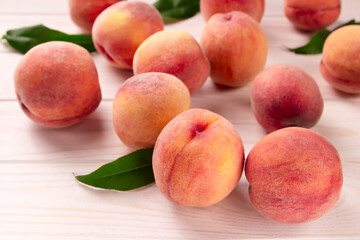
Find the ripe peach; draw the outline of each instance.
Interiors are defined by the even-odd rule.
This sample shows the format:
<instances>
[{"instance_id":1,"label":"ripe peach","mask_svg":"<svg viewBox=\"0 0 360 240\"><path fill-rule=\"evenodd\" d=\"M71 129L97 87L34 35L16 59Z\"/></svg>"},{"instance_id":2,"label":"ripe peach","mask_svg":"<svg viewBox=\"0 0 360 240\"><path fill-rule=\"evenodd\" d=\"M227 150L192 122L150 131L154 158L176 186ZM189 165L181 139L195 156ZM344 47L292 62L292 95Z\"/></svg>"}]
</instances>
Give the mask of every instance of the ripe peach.
<instances>
[{"instance_id":1,"label":"ripe peach","mask_svg":"<svg viewBox=\"0 0 360 240\"><path fill-rule=\"evenodd\" d=\"M165 197L179 205L203 207L213 205L225 198L236 186L242 174L244 159L244 150L242 141L231 123L219 115L204 109L191 109L180 114L168 123L162 131L156 142L153 155L153 168L156 184Z\"/></svg>"},{"instance_id":2,"label":"ripe peach","mask_svg":"<svg viewBox=\"0 0 360 240\"><path fill-rule=\"evenodd\" d=\"M212 16L206 26L201 37L201 45L206 56L210 62L211 66L211 72L210 76L215 83L232 87L238 87L243 86L250 82L264 67L267 56L267 42L266 37L259 24L245 13L236 11L225 14L218 13Z\"/></svg>"},{"instance_id":3,"label":"ripe peach","mask_svg":"<svg viewBox=\"0 0 360 240\"><path fill-rule=\"evenodd\" d=\"M206 22L213 15L216 13L227 13L233 11L240 11L245 13L249 15L253 18L258 22L260 22L264 13L265 4L263 0L200 0L200 11Z\"/></svg>"},{"instance_id":4,"label":"ripe peach","mask_svg":"<svg viewBox=\"0 0 360 240\"><path fill-rule=\"evenodd\" d=\"M15 71L14 77L16 94L19 102L22 109L29 118L41 125L55 128L68 126L77 123L82 120L96 109L101 100L101 94L96 67L89 53L83 48L76 44L65 42L58 42L54 41L41 44L33 48L27 52L19 63Z\"/></svg>"},{"instance_id":5,"label":"ripe peach","mask_svg":"<svg viewBox=\"0 0 360 240\"><path fill-rule=\"evenodd\" d=\"M135 52L139 45L147 38L154 33L163 30L163 21L160 14L155 7L143 2L131 2L123 1L114 4L106 9L97 17L93 26L92 33L94 44L98 52L99 52L116 67L124 69L131 69Z\"/></svg>"},{"instance_id":6,"label":"ripe peach","mask_svg":"<svg viewBox=\"0 0 360 240\"><path fill-rule=\"evenodd\" d=\"M172 119L180 113L191 108L190 95L188 90L181 80L171 75L164 73L144 73L132 77L125 82L118 91L114 100L113 107L113 123L115 131L121 140L128 146L138 148L144 148L153 147L158 136L165 125Z\"/></svg>"},{"instance_id":7,"label":"ripe peach","mask_svg":"<svg viewBox=\"0 0 360 240\"><path fill-rule=\"evenodd\" d=\"M305 30L311 31L320 29L325 27L335 22L340 14L341 8L341 0L314 0L310 1L298 0L284 0L284 11L286 16L294 26L300 29Z\"/></svg>"},{"instance_id":8,"label":"ripe peach","mask_svg":"<svg viewBox=\"0 0 360 240\"><path fill-rule=\"evenodd\" d=\"M336 30L326 39L323 49L323 57L320 65L320 69L323 76L334 88L347 93L360 94L360 26L356 25L351 26L346 26Z\"/></svg>"},{"instance_id":9,"label":"ripe peach","mask_svg":"<svg viewBox=\"0 0 360 240\"><path fill-rule=\"evenodd\" d=\"M134 73L137 74L147 72L162 72L171 74L182 80L192 94L202 87L209 75L210 71L210 65L196 40L189 34L183 31L173 30L171 31L161 31L154 34L147 39L140 45L135 54L133 65Z\"/></svg>"},{"instance_id":10,"label":"ripe peach","mask_svg":"<svg viewBox=\"0 0 360 240\"><path fill-rule=\"evenodd\" d=\"M245 165L245 171L246 177L250 184L249 190L250 200L259 213L269 219L282 223L301 223L313 220L319 218L327 212L335 205L339 198L343 182L341 161L337 152L333 145L321 136L307 129L296 127L289 127L274 132L266 136L256 144L247 157Z\"/></svg>"},{"instance_id":11,"label":"ripe peach","mask_svg":"<svg viewBox=\"0 0 360 240\"><path fill-rule=\"evenodd\" d=\"M286 64L278 64L270 67L265 70L256 77L252 85L251 102L253 112L257 120L266 131L270 132L282 128L292 126L296 126L309 128L315 125L321 116L323 109L323 100L317 84L311 76L298 67Z\"/></svg>"},{"instance_id":12,"label":"ripe peach","mask_svg":"<svg viewBox=\"0 0 360 240\"><path fill-rule=\"evenodd\" d=\"M120 0L68 0L70 15L71 18L74 23L82 29L87 32L91 32L92 27L95 20L98 15L104 10L111 5L117 2L122 1Z\"/></svg>"}]
</instances>

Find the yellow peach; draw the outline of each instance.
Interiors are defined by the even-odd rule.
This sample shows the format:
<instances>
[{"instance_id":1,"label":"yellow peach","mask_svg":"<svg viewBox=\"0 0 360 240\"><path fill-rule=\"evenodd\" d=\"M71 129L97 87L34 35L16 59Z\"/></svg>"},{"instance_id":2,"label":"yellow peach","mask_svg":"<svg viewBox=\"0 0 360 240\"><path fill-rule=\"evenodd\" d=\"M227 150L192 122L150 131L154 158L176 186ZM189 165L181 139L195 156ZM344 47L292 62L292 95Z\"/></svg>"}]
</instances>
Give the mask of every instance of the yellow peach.
<instances>
[{"instance_id":1,"label":"yellow peach","mask_svg":"<svg viewBox=\"0 0 360 240\"><path fill-rule=\"evenodd\" d=\"M156 142L153 155L153 168L156 184L165 197L179 205L188 206L204 207L216 204L230 194L236 186L242 174L244 161L244 150L242 141L234 127L229 121L217 114L204 109L190 109L180 114L168 123L162 131Z\"/></svg>"},{"instance_id":2,"label":"yellow peach","mask_svg":"<svg viewBox=\"0 0 360 240\"><path fill-rule=\"evenodd\" d=\"M336 20L340 14L341 8L341 0L313 0L309 1L299 0L284 0L284 11L286 16L293 25L299 29L311 31L320 29L325 27L336 21Z\"/></svg>"},{"instance_id":3,"label":"yellow peach","mask_svg":"<svg viewBox=\"0 0 360 240\"><path fill-rule=\"evenodd\" d=\"M309 128L315 125L321 116L323 111L323 99L316 81L307 73L300 68L287 64L278 64L270 67L265 70L256 77L252 85L251 102L252 110L257 120L266 131L271 132L285 127L296 126Z\"/></svg>"},{"instance_id":4,"label":"yellow peach","mask_svg":"<svg viewBox=\"0 0 360 240\"><path fill-rule=\"evenodd\" d=\"M296 127L288 127L271 133L258 142L250 152L246 160L245 167L245 171L246 177L250 185L249 190L250 200L259 213L267 218L277 222L290 224L301 223L317 219L333 208L340 196L343 181L341 161L337 151L332 144L328 142L325 138L308 129Z\"/></svg>"},{"instance_id":5,"label":"yellow peach","mask_svg":"<svg viewBox=\"0 0 360 240\"><path fill-rule=\"evenodd\" d=\"M191 107L190 94L188 90L181 80L171 75L164 73L145 73L136 75L127 80L118 91L114 100L113 107L113 123L115 131L121 140L127 145L134 148L144 148L153 147L158 136L168 122L180 113Z\"/></svg>"},{"instance_id":6,"label":"yellow peach","mask_svg":"<svg viewBox=\"0 0 360 240\"><path fill-rule=\"evenodd\" d=\"M346 26L336 30L326 39L323 49L323 56L320 67L321 72L323 76L334 88L347 93L360 94L360 26L353 25L351 26Z\"/></svg>"},{"instance_id":7,"label":"yellow peach","mask_svg":"<svg viewBox=\"0 0 360 240\"><path fill-rule=\"evenodd\" d=\"M161 31L154 34L147 39L140 45L135 54L133 65L134 73L136 74L148 72L162 72L174 75L184 82L192 95L194 93L201 88L209 76L210 70L210 65L196 40L189 34L183 31L175 30Z\"/></svg>"},{"instance_id":8,"label":"yellow peach","mask_svg":"<svg viewBox=\"0 0 360 240\"><path fill-rule=\"evenodd\" d=\"M163 22L160 14L155 7L143 2L133 2L123 1L114 4L103 11L96 19L93 26L92 33L94 44L98 52L99 52L116 67L123 69L131 69L135 52L139 45L147 38L156 32L163 30Z\"/></svg>"},{"instance_id":9,"label":"yellow peach","mask_svg":"<svg viewBox=\"0 0 360 240\"><path fill-rule=\"evenodd\" d=\"M211 68L210 76L215 83L231 87L239 87L247 84L254 79L257 74L263 70L266 62L268 46L266 36L257 22L245 13L236 11L224 14L219 13L212 16L206 26L201 37L201 45L206 56L210 62Z\"/></svg>"},{"instance_id":10,"label":"yellow peach","mask_svg":"<svg viewBox=\"0 0 360 240\"><path fill-rule=\"evenodd\" d=\"M21 107L27 116L38 124L49 127L65 127L79 122L95 110L98 106L101 100L101 92L96 67L88 51L78 45L72 43L71 42L49 42L38 45L26 53L16 68L14 76L16 94Z\"/></svg>"},{"instance_id":11,"label":"yellow peach","mask_svg":"<svg viewBox=\"0 0 360 240\"><path fill-rule=\"evenodd\" d=\"M91 32L92 27L95 20L98 15L104 10L108 7L117 2L121 1L123 0L68 0L70 15L71 18L74 23L82 29L87 32Z\"/></svg>"},{"instance_id":12,"label":"yellow peach","mask_svg":"<svg viewBox=\"0 0 360 240\"><path fill-rule=\"evenodd\" d=\"M260 22L264 13L265 4L265 0L200 0L200 11L206 22L213 15L216 13L227 13L233 11L239 11L243 12L247 14L253 18L258 22Z\"/></svg>"}]
</instances>

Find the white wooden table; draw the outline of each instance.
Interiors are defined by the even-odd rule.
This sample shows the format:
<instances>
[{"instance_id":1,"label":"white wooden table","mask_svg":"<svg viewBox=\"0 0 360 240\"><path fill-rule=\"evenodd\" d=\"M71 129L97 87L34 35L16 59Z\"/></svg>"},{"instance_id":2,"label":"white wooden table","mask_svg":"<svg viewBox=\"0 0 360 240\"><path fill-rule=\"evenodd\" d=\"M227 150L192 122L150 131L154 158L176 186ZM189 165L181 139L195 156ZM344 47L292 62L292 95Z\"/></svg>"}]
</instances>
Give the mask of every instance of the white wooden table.
<instances>
[{"instance_id":1,"label":"white wooden table","mask_svg":"<svg viewBox=\"0 0 360 240\"><path fill-rule=\"evenodd\" d=\"M0 240L21 239L87 239L290 239L360 239L360 95L346 95L333 90L321 76L319 70L321 55L305 56L296 55L286 50L285 46L294 47L304 44L310 36L294 29L284 16L281 0L267 0L265 15L261 23L269 41L269 54L267 66L279 63L288 63L303 68L316 79L325 100L324 112L318 124L312 129L325 137L337 147L343 162L344 183L341 198L337 205L320 220L300 225L282 225L267 220L260 216L251 205L247 192L248 184L244 176L232 194L217 205L207 208L187 208L174 205L163 197L154 184L132 192L122 192L95 190L79 184L72 174L85 174L131 151L121 143L112 127L112 101L118 88L133 73L115 69L98 54L93 54L100 77L103 99L98 109L82 123L65 129L48 129L37 126L24 115L16 100L13 83L13 72L22 55L14 51L5 44L0 44ZM209 79L203 88L192 97L193 107L205 108L220 114L232 122L243 139L247 155L256 142L266 135L251 113L249 100L251 85L235 89L219 89ZM66 0L0 0L0 35L9 29L42 23L49 27L69 33L81 33L69 18ZM166 29L181 29L189 32L199 40L205 23L199 14L192 18L178 23L166 25ZM335 26L354 18L360 19L360 0L343 0L342 13Z\"/></svg>"}]
</instances>

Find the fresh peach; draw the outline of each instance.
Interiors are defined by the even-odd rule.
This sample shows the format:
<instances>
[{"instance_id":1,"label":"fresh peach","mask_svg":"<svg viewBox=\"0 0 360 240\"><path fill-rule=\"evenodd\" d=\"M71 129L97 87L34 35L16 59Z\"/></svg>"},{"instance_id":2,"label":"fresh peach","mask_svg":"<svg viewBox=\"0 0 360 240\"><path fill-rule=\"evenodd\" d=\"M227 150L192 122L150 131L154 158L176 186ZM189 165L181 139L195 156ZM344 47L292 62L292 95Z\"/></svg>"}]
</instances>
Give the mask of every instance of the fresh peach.
<instances>
[{"instance_id":1,"label":"fresh peach","mask_svg":"<svg viewBox=\"0 0 360 240\"><path fill-rule=\"evenodd\" d=\"M210 62L211 66L211 72L210 76L215 83L232 87L238 87L243 86L252 81L257 74L263 69L266 61L268 48L265 34L257 22L245 13L236 11L224 14L219 13L212 16L208 22L201 36L201 45L206 56Z\"/></svg>"},{"instance_id":2,"label":"fresh peach","mask_svg":"<svg viewBox=\"0 0 360 240\"><path fill-rule=\"evenodd\" d=\"M213 15L217 13L227 13L233 11L240 11L245 13L249 15L253 18L258 22L260 22L264 13L265 4L264 0L200 0L200 11L206 22Z\"/></svg>"},{"instance_id":3,"label":"fresh peach","mask_svg":"<svg viewBox=\"0 0 360 240\"><path fill-rule=\"evenodd\" d=\"M118 91L114 100L113 107L113 123L115 131L121 140L128 146L136 148L144 148L153 147L158 136L167 123L181 112L187 110L191 107L190 94L186 86L177 78L169 74L163 73L143 73L135 76L125 81L125 82Z\"/></svg>"},{"instance_id":4,"label":"fresh peach","mask_svg":"<svg viewBox=\"0 0 360 240\"><path fill-rule=\"evenodd\" d=\"M351 26L346 26L336 30L326 39L323 49L323 57L320 65L320 69L323 76L334 88L347 93L360 94L360 26L356 25Z\"/></svg>"},{"instance_id":5,"label":"fresh peach","mask_svg":"<svg viewBox=\"0 0 360 240\"><path fill-rule=\"evenodd\" d=\"M41 125L55 128L68 126L79 122L95 110L99 104L101 99L101 94L96 67L88 51L78 45L72 43L55 41L41 44L33 48L27 52L17 66L14 75L15 89L18 100L22 109L29 118Z\"/></svg>"},{"instance_id":6,"label":"fresh peach","mask_svg":"<svg viewBox=\"0 0 360 240\"><path fill-rule=\"evenodd\" d=\"M210 65L196 40L189 34L183 31L175 30L161 31L154 34L144 41L137 50L134 57L133 68L135 74L150 72L162 72L171 74L182 80L192 94L201 88L209 76L210 70Z\"/></svg>"},{"instance_id":7,"label":"fresh peach","mask_svg":"<svg viewBox=\"0 0 360 240\"><path fill-rule=\"evenodd\" d=\"M341 8L341 0L314 0L310 1L298 0L284 0L284 11L286 16L293 25L298 28L304 30L311 31L320 29L325 27L335 22L340 14Z\"/></svg>"},{"instance_id":8,"label":"fresh peach","mask_svg":"<svg viewBox=\"0 0 360 240\"><path fill-rule=\"evenodd\" d=\"M162 17L155 7L143 2L133 2L123 1L114 4L103 11L96 19L93 26L92 33L94 44L98 52L99 52L116 67L123 69L131 69L135 52L139 45L147 38L156 32L163 30L164 27Z\"/></svg>"},{"instance_id":9,"label":"fresh peach","mask_svg":"<svg viewBox=\"0 0 360 240\"><path fill-rule=\"evenodd\" d=\"M291 224L307 222L321 217L333 207L339 199L343 182L341 161L337 152L333 145L323 137L305 128L293 127L289 127L274 132L266 136L256 144L247 157L245 165L245 171L246 177L250 185L249 190L250 200L259 213L267 218L277 222Z\"/></svg>"},{"instance_id":10,"label":"fresh peach","mask_svg":"<svg viewBox=\"0 0 360 240\"><path fill-rule=\"evenodd\" d=\"M244 159L244 151L243 144L237 132L231 123L219 115L204 109L191 109L180 114L168 123L162 131L156 142L153 155L153 168L156 184L165 197L179 205L202 207L213 205L225 198L236 186L242 174Z\"/></svg>"},{"instance_id":11,"label":"fresh peach","mask_svg":"<svg viewBox=\"0 0 360 240\"><path fill-rule=\"evenodd\" d=\"M95 20L98 15L104 10L108 7L117 2L121 1L123 0L68 0L70 15L70 16L72 20L76 25L82 29L87 32L91 32L92 27Z\"/></svg>"},{"instance_id":12,"label":"fresh peach","mask_svg":"<svg viewBox=\"0 0 360 240\"><path fill-rule=\"evenodd\" d=\"M323 109L323 100L318 86L314 79L300 68L286 64L278 64L270 67L265 70L256 77L252 85L251 104L254 115L260 124L266 131L271 132L278 129L291 126L296 126L309 128L315 125L321 116Z\"/></svg>"}]
</instances>

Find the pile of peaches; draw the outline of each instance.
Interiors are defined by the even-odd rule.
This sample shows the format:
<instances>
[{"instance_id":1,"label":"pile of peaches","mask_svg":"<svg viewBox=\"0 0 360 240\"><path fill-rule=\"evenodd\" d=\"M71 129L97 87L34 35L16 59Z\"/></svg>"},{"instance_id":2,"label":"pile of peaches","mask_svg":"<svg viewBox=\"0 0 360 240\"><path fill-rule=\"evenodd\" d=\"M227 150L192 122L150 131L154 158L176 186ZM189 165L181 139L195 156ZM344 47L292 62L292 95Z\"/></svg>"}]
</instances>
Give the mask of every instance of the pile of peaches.
<instances>
[{"instance_id":1,"label":"pile of peaches","mask_svg":"<svg viewBox=\"0 0 360 240\"><path fill-rule=\"evenodd\" d=\"M190 34L180 30L166 31L160 14L152 5L137 1L101 0L69 0L71 19L82 29L91 33L96 48L114 67L133 70L134 76L125 81L116 94L113 105L113 123L115 131L123 143L135 149L154 147L153 168L156 184L160 190L169 200L184 206L210 206L224 199L238 184L244 168L249 187L250 199L256 209L264 216L272 220L284 223L301 223L320 217L333 207L339 198L343 181L341 162L336 149L324 138L308 129L317 123L323 111L323 100L315 80L303 70L287 64L275 65L263 70L266 62L268 46L266 37L259 24L264 12L264 0L200 0L201 13L207 22L199 44ZM79 122L95 110L101 100L101 92L96 68L91 56L85 49L75 44L63 42L48 42L35 47L26 54L17 66L14 77L17 97L21 107L28 117L40 125L53 128L65 127ZM245 160L243 143L233 125L223 117L206 109L191 109L191 96L202 87L209 76L216 84L232 87L240 87L252 82L251 104L254 115L260 124L269 134L256 144ZM325 42L320 70L325 79L335 88L348 93L360 93L360 26L347 26L334 31ZM313 1L285 0L285 14L296 27L306 30L316 30L327 26L336 20L340 12L340 0L321 0Z\"/></svg>"}]
</instances>

